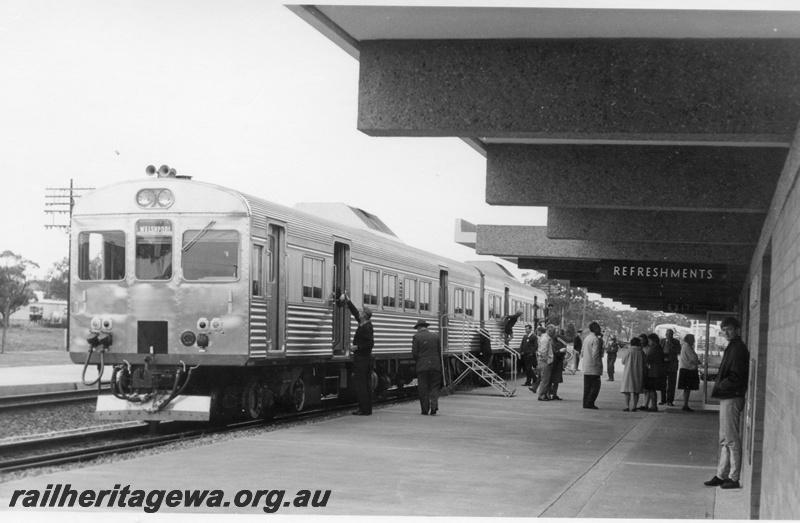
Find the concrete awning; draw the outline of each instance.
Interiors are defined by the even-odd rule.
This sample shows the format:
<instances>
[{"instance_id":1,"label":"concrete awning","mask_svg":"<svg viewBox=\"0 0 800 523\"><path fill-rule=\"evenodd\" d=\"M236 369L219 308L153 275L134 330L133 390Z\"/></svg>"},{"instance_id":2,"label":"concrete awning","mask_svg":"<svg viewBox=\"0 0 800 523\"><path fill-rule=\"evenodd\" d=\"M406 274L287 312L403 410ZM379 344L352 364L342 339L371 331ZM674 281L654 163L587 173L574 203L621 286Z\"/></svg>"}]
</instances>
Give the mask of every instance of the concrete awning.
<instances>
[{"instance_id":1,"label":"concrete awning","mask_svg":"<svg viewBox=\"0 0 800 523\"><path fill-rule=\"evenodd\" d=\"M556 9L542 2L413 2L350 1L288 7L360 61L358 128L372 136L450 136L462 138L487 158L486 201L493 205L548 206L547 227L457 225L456 241L484 253L515 260L521 268L535 269L637 307L699 314L707 310L740 308L751 262L764 254L776 213L781 209L800 163L800 141L795 136L800 116L800 7L767 1L746 9L715 9L719 3L697 1L689 8L676 8L673 1L636 2L636 9L594 7L591 2L568 2ZM725 281L664 281L660 276L664 267L681 274L715 268ZM615 263L635 270L604 278ZM579 262L558 267L555 262Z\"/></svg>"}]
</instances>

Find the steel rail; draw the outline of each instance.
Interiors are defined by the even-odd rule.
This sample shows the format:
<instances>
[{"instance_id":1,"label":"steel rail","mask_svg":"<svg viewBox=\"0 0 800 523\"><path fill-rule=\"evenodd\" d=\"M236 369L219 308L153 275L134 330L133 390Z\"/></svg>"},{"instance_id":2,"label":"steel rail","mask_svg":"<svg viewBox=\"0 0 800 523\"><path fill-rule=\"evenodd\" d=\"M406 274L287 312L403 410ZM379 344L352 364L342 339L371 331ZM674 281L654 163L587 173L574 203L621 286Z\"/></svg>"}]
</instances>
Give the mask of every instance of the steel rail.
<instances>
[{"instance_id":1,"label":"steel rail","mask_svg":"<svg viewBox=\"0 0 800 523\"><path fill-rule=\"evenodd\" d=\"M99 391L95 388L89 389L82 389L31 394L7 396L0 396L0 411L16 410L26 408L65 404L72 403L87 402L97 398Z\"/></svg>"}]
</instances>

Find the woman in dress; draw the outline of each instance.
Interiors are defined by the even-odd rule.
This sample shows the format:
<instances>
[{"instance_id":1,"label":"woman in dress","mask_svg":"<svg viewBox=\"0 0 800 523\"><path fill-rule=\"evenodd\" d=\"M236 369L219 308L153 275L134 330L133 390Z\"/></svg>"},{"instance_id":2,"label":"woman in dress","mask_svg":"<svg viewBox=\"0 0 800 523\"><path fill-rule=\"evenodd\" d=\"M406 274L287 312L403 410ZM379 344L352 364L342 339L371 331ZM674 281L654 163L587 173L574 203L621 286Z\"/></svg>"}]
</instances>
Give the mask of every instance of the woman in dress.
<instances>
[{"instance_id":1,"label":"woman in dress","mask_svg":"<svg viewBox=\"0 0 800 523\"><path fill-rule=\"evenodd\" d=\"M657 392L662 389L662 383L665 375L663 351L660 344L660 340L657 334L652 333L648 335L648 345L644 350L647 367L646 376L644 380L644 388L648 397L646 405L650 405L648 412L658 412L657 401Z\"/></svg>"},{"instance_id":2,"label":"woman in dress","mask_svg":"<svg viewBox=\"0 0 800 523\"><path fill-rule=\"evenodd\" d=\"M648 346L648 335L645 333L641 333L638 337L640 341L641 346L644 356L645 350ZM648 411L650 406L650 398L649 394L645 393L644 396L644 402L643 406L637 408L637 410L644 411ZM644 370L644 378L647 374L647 366L646 359L645 357Z\"/></svg>"},{"instance_id":3,"label":"woman in dress","mask_svg":"<svg viewBox=\"0 0 800 523\"><path fill-rule=\"evenodd\" d=\"M694 412L688 405L690 394L692 390L699 390L699 358L694 349L695 337L691 334L686 334L683 339L679 360L678 389L683 390L683 395L684 403L682 410L686 412Z\"/></svg>"},{"instance_id":4,"label":"woman in dress","mask_svg":"<svg viewBox=\"0 0 800 523\"><path fill-rule=\"evenodd\" d=\"M567 345L565 339L565 333L562 328L552 341L554 357L550 380L550 387L549 396L551 400L563 400L558 394L559 384L563 382L563 370L564 362L567 350Z\"/></svg>"},{"instance_id":5,"label":"woman in dress","mask_svg":"<svg viewBox=\"0 0 800 523\"><path fill-rule=\"evenodd\" d=\"M643 392L644 372L645 367L643 350L642 350L640 338L636 337L630 340L630 346L629 350L622 360L624 367L622 378L621 391L625 396L625 412L636 411L639 399L639 395ZM630 404L631 394L633 394L633 409L630 408Z\"/></svg>"}]
</instances>

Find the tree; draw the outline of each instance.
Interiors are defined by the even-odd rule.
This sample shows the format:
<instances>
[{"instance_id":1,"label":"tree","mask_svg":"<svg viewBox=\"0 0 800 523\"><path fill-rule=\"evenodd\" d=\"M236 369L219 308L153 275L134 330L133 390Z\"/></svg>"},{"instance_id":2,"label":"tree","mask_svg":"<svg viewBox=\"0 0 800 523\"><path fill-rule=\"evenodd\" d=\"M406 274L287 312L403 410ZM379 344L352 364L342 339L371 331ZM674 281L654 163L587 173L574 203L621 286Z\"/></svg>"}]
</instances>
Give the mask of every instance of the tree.
<instances>
[{"instance_id":1,"label":"tree","mask_svg":"<svg viewBox=\"0 0 800 523\"><path fill-rule=\"evenodd\" d=\"M69 278L69 257L64 257L61 261L54 263L47 273L46 280L46 296L51 299L66 300L68 296Z\"/></svg>"},{"instance_id":2,"label":"tree","mask_svg":"<svg viewBox=\"0 0 800 523\"><path fill-rule=\"evenodd\" d=\"M548 297L547 301L549 309L546 313L548 322L564 328L567 322L574 322L581 319L580 317L586 298L586 290L579 288L566 286L559 280L552 280L540 275L538 278L525 278L525 284L538 288L546 292Z\"/></svg>"},{"instance_id":3,"label":"tree","mask_svg":"<svg viewBox=\"0 0 800 523\"><path fill-rule=\"evenodd\" d=\"M610 308L600 301L589 300L585 289L569 287L560 280L550 280L543 276L533 278L526 275L524 279L525 284L537 287L548 294L548 322L567 327L571 325L573 329L585 329L590 321L597 321L608 334L615 334L627 340L641 333L651 333L657 324L672 323L689 327L691 323L684 315L674 314L669 315L661 312L621 310Z\"/></svg>"},{"instance_id":4,"label":"tree","mask_svg":"<svg viewBox=\"0 0 800 523\"><path fill-rule=\"evenodd\" d=\"M9 320L11 315L35 297L30 287L31 283L27 279L25 272L28 267L38 267L38 265L8 250L0 254L0 311L3 317L2 341L0 345L0 354L4 353L8 328L10 324Z\"/></svg>"}]
</instances>

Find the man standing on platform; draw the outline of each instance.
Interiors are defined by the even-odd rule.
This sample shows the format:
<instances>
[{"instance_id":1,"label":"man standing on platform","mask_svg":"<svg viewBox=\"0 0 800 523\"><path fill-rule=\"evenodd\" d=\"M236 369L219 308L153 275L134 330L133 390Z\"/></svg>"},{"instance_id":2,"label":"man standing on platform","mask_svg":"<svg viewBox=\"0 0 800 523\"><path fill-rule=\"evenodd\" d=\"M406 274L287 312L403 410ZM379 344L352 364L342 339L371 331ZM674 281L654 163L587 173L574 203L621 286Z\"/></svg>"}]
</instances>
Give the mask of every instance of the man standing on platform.
<instances>
[{"instance_id":1,"label":"man standing on platform","mask_svg":"<svg viewBox=\"0 0 800 523\"><path fill-rule=\"evenodd\" d=\"M358 327L354 335L353 344L356 348L353 352L353 382L358 402L358 409L351 414L355 415L372 415L372 350L374 346L374 337L373 326L371 322L372 310L365 306L361 314L346 294L341 294L340 301L346 302L351 313L358 323Z\"/></svg>"},{"instance_id":2,"label":"man standing on platform","mask_svg":"<svg viewBox=\"0 0 800 523\"><path fill-rule=\"evenodd\" d=\"M741 458L742 453L741 442L741 417L744 407L748 385L749 365L749 352L746 345L741 338L741 325L736 317L728 317L722 321L720 327L724 336L729 342L725 350L711 396L720 399L719 424L719 433L720 449L717 473L712 479L703 484L710 487L719 486L724 489L740 488Z\"/></svg>"},{"instance_id":3,"label":"man standing on platform","mask_svg":"<svg viewBox=\"0 0 800 523\"><path fill-rule=\"evenodd\" d=\"M666 404L670 406L674 406L674 402L679 364L679 358L681 351L681 346L679 341L674 338L674 331L671 329L666 329L665 338L662 342L662 347L664 354L665 368L667 374L661 392L661 400L660 405Z\"/></svg>"},{"instance_id":4,"label":"man standing on platform","mask_svg":"<svg viewBox=\"0 0 800 523\"><path fill-rule=\"evenodd\" d=\"M422 415L436 415L438 410L438 399L441 386L441 345L438 335L428 330L429 324L424 320L419 320L414 327L418 332L412 337L412 357L415 361L418 383L418 392Z\"/></svg>"},{"instance_id":5,"label":"man standing on platform","mask_svg":"<svg viewBox=\"0 0 800 523\"><path fill-rule=\"evenodd\" d=\"M614 381L614 372L615 362L617 357L617 353L619 348L619 344L615 335L611 335L608 343L605 350L607 357L607 362L606 360L607 367L608 381Z\"/></svg>"},{"instance_id":6,"label":"man standing on platform","mask_svg":"<svg viewBox=\"0 0 800 523\"><path fill-rule=\"evenodd\" d=\"M581 329L576 334L576 335L573 341L574 365L574 370L577 372L579 369L579 365L582 348Z\"/></svg>"},{"instance_id":7,"label":"man standing on platform","mask_svg":"<svg viewBox=\"0 0 800 523\"><path fill-rule=\"evenodd\" d=\"M522 355L523 364L523 368L526 376L526 380L523 386L532 386L536 380L534 370L537 366L536 355L536 351L538 346L537 339L532 330L532 326L529 324L525 326L526 332L522 339L519 349Z\"/></svg>"},{"instance_id":8,"label":"man standing on platform","mask_svg":"<svg viewBox=\"0 0 800 523\"><path fill-rule=\"evenodd\" d=\"M596 322L592 322L589 326L590 332L582 342L584 382L583 408L590 409L600 409L594 404L597 398L601 387L601 378L603 371L603 352L602 341L600 337L601 331L600 325Z\"/></svg>"},{"instance_id":9,"label":"man standing on platform","mask_svg":"<svg viewBox=\"0 0 800 523\"><path fill-rule=\"evenodd\" d=\"M546 332L541 335L538 340L537 359L538 357L538 367L540 372L538 389L536 389L539 401L550 401L549 395L550 381L554 358L554 354L552 341L555 336L555 326L551 324L547 326Z\"/></svg>"}]
</instances>

